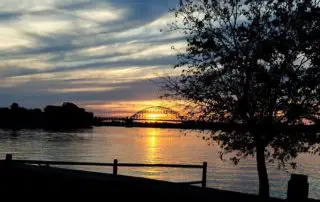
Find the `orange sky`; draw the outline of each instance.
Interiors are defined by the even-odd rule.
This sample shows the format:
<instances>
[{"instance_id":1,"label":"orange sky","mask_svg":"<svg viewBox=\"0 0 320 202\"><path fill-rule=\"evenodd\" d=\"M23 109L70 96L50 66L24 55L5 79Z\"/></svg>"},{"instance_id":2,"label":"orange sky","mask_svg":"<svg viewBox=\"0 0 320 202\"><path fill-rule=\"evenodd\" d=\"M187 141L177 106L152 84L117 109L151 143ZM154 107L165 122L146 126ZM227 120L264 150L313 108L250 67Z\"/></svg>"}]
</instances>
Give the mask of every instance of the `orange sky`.
<instances>
[{"instance_id":1,"label":"orange sky","mask_svg":"<svg viewBox=\"0 0 320 202\"><path fill-rule=\"evenodd\" d=\"M162 106L167 107L176 111L180 111L181 114L181 106L178 106L182 104L182 103L178 101L171 101L167 100L155 99L156 100L135 101L111 102L107 102L103 104L97 103L99 104L88 104L81 106L87 109L89 111L95 111L97 115L102 116L131 116L136 112L152 106Z\"/></svg>"}]
</instances>

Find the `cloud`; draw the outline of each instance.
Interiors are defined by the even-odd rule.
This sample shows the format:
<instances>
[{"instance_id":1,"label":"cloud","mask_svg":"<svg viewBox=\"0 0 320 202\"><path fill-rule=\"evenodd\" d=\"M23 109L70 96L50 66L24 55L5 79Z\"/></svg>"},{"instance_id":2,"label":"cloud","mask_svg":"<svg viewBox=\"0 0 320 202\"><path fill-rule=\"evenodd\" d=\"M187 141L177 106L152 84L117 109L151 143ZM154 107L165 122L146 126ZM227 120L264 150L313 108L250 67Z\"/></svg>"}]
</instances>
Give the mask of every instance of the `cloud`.
<instances>
[{"instance_id":1,"label":"cloud","mask_svg":"<svg viewBox=\"0 0 320 202\"><path fill-rule=\"evenodd\" d=\"M25 32L32 32L36 34L44 35L48 35L58 33L67 33L71 31L72 31L72 24L73 23L68 20L64 19L55 19L53 16L44 18L43 16L37 16L28 15L21 17L19 21L18 21L12 26L15 26L21 30Z\"/></svg>"},{"instance_id":2,"label":"cloud","mask_svg":"<svg viewBox=\"0 0 320 202\"><path fill-rule=\"evenodd\" d=\"M123 102L152 100L157 99L161 93L159 88L154 81L147 79L142 80L138 80L130 82L121 83L97 84L93 82L88 84L82 84L81 82L77 84L72 84L72 91L66 92L70 83L64 81L60 83L56 82L39 82L35 83L31 82L25 84L21 86L16 86L9 88L1 88L0 95L2 99L1 100L3 106L9 106L13 101L18 102L24 106L29 107L43 107L48 104L59 104L66 101L69 101L85 105L89 103L96 103L96 105L103 104L107 102L111 102L118 103ZM14 90L15 94L11 94L12 90Z\"/></svg>"},{"instance_id":3,"label":"cloud","mask_svg":"<svg viewBox=\"0 0 320 202\"><path fill-rule=\"evenodd\" d=\"M126 13L125 14L125 10L117 9L115 9L111 7L106 7L108 8L96 8L88 10L89 9L79 10L74 14L82 18L83 19L87 19L98 22L107 22L119 20L125 17Z\"/></svg>"},{"instance_id":4,"label":"cloud","mask_svg":"<svg viewBox=\"0 0 320 202\"><path fill-rule=\"evenodd\" d=\"M166 106L173 109L174 105L173 106L172 102L164 100L158 99L153 99L149 100L140 100L118 101L109 101L98 103L94 103L84 104L83 106L89 110L94 111L95 111L97 116L120 116L122 117L131 116L136 112L152 106Z\"/></svg>"},{"instance_id":5,"label":"cloud","mask_svg":"<svg viewBox=\"0 0 320 202\"><path fill-rule=\"evenodd\" d=\"M12 49L10 50L15 51L19 48L31 47L35 46L35 41L31 38L27 37L22 33L13 28L5 26L1 26L0 24L0 34L1 32L0 39L0 50L3 50Z\"/></svg>"},{"instance_id":6,"label":"cloud","mask_svg":"<svg viewBox=\"0 0 320 202\"><path fill-rule=\"evenodd\" d=\"M58 93L74 93L91 92L103 92L116 90L118 88L110 87L84 87L76 88L78 87L74 87L72 88L55 89L52 89L48 90L49 92Z\"/></svg>"},{"instance_id":7,"label":"cloud","mask_svg":"<svg viewBox=\"0 0 320 202\"><path fill-rule=\"evenodd\" d=\"M37 11L52 8L54 5L54 1L50 0L14 0L16 1L8 0L1 0L0 5L1 10L2 12L23 11Z\"/></svg>"},{"instance_id":8,"label":"cloud","mask_svg":"<svg viewBox=\"0 0 320 202\"><path fill-rule=\"evenodd\" d=\"M173 18L167 11L176 5L177 0L145 0L133 1L111 0L82 0L75 2L71 0L2 0L0 4L0 62L0 105L6 105L15 101L27 106L33 107L66 101L72 101L84 105L94 102L102 104L108 102L131 102L139 100L155 100L159 95L156 83L150 83L149 79L156 79L176 63L176 52L170 49L173 44L182 51L186 48L184 38L181 34L175 33L160 32Z\"/></svg>"},{"instance_id":9,"label":"cloud","mask_svg":"<svg viewBox=\"0 0 320 202\"><path fill-rule=\"evenodd\" d=\"M6 12L4 11L0 13L0 17L1 21L9 21L14 20L19 17L22 16L22 13L18 12Z\"/></svg>"}]
</instances>

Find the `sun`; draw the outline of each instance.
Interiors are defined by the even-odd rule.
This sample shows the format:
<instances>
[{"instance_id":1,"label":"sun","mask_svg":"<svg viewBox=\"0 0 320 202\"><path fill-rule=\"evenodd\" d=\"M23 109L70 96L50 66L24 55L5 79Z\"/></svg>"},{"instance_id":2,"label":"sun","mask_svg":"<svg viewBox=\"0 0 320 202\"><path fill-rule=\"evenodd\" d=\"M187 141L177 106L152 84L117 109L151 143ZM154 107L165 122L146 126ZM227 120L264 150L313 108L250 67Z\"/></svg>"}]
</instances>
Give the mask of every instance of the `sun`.
<instances>
[{"instance_id":1,"label":"sun","mask_svg":"<svg viewBox=\"0 0 320 202\"><path fill-rule=\"evenodd\" d=\"M160 119L166 115L162 114L150 113L152 114L147 114L146 117L146 119L151 120L162 120Z\"/></svg>"}]
</instances>

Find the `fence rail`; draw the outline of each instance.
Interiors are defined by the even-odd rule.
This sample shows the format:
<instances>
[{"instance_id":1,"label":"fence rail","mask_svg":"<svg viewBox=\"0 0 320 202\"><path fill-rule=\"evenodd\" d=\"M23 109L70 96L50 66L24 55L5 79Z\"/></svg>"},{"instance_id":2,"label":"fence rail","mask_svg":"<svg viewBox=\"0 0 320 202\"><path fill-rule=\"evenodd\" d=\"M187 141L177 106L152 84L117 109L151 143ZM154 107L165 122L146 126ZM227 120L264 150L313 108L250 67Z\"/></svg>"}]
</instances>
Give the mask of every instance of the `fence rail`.
<instances>
[{"instance_id":1,"label":"fence rail","mask_svg":"<svg viewBox=\"0 0 320 202\"><path fill-rule=\"evenodd\" d=\"M86 162L74 162L56 161L52 161L34 160L13 160L14 162L26 164L41 165L73 165L90 166L113 166L113 163L104 163Z\"/></svg>"},{"instance_id":2,"label":"fence rail","mask_svg":"<svg viewBox=\"0 0 320 202\"><path fill-rule=\"evenodd\" d=\"M7 154L5 160L0 160L0 161L4 161L7 163L18 163L36 165L42 166L43 165L48 167L51 165L70 165L93 166L108 166L113 168L113 175L118 175L118 167L162 167L175 168L198 169L202 169L202 177L201 181L181 182L177 182L180 184L185 184L189 185L196 184L200 184L204 187L206 187L207 169L207 162L205 162L201 165L193 165L171 164L144 164L124 163L120 163L115 158L113 163L105 163L83 162L77 162L55 161L29 160L12 160L12 154ZM309 201L320 202L320 200L308 199L309 186L308 181L308 175L291 174L291 178L288 184L287 197L287 201Z\"/></svg>"},{"instance_id":3,"label":"fence rail","mask_svg":"<svg viewBox=\"0 0 320 202\"><path fill-rule=\"evenodd\" d=\"M13 160L11 154L7 154L6 157L6 161L10 161L18 163L36 165L42 166L59 165L67 165L74 166L72 165L87 166L98 166L109 167L113 167L113 175L117 175L118 173L118 167L153 167L172 168L176 168L197 169L202 169L202 177L201 181L184 182L180 182L180 183L185 184L200 184L203 186L201 187L206 187L207 169L207 162L203 162L203 164L201 165L187 164L152 164L130 163L119 163L117 159L116 160L115 158L113 163L107 163L85 162L76 162L58 161L54 161L32 160Z\"/></svg>"}]
</instances>

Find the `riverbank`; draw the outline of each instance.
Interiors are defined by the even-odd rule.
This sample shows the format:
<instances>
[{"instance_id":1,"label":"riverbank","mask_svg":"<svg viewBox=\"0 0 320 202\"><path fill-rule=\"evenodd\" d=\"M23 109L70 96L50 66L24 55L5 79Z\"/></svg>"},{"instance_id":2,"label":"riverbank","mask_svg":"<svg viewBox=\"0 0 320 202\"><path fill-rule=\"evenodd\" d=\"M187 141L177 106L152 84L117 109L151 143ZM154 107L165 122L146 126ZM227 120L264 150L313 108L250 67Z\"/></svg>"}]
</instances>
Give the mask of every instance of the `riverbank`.
<instances>
[{"instance_id":1,"label":"riverbank","mask_svg":"<svg viewBox=\"0 0 320 202\"><path fill-rule=\"evenodd\" d=\"M125 200L130 196L130 200L137 201L150 201L151 199L158 200L191 201L221 201L240 202L238 201L255 202L259 201L266 202L281 202L286 200L274 198L265 199L255 195L229 191L225 191L216 189L199 187L183 184L157 180L113 174L109 174L49 167L51 165L37 166L33 166L7 159L0 161L0 175L2 182L0 185L0 189L3 196L10 196L10 198L23 194L25 201L30 195L32 199L39 194L45 195L47 197L64 197L68 196L79 197L106 197L115 199L120 201ZM319 202L319 200L309 199L303 201L315 202Z\"/></svg>"},{"instance_id":2,"label":"riverbank","mask_svg":"<svg viewBox=\"0 0 320 202\"><path fill-rule=\"evenodd\" d=\"M56 196L73 196L77 197L82 196L98 196L112 198L116 198L116 200L127 200L129 196L131 200L145 200L155 199L185 201L183 200L192 201L222 201L270 201L279 202L283 200L273 198L264 200L255 195L246 194L228 191L224 191L210 188L203 188L175 183L168 182L135 177L106 174L92 172L72 170L42 166L32 166L19 163L0 161L0 176L2 180L0 187L1 193L12 193L16 196L22 193L35 194L46 194L46 198L52 194Z\"/></svg>"}]
</instances>

